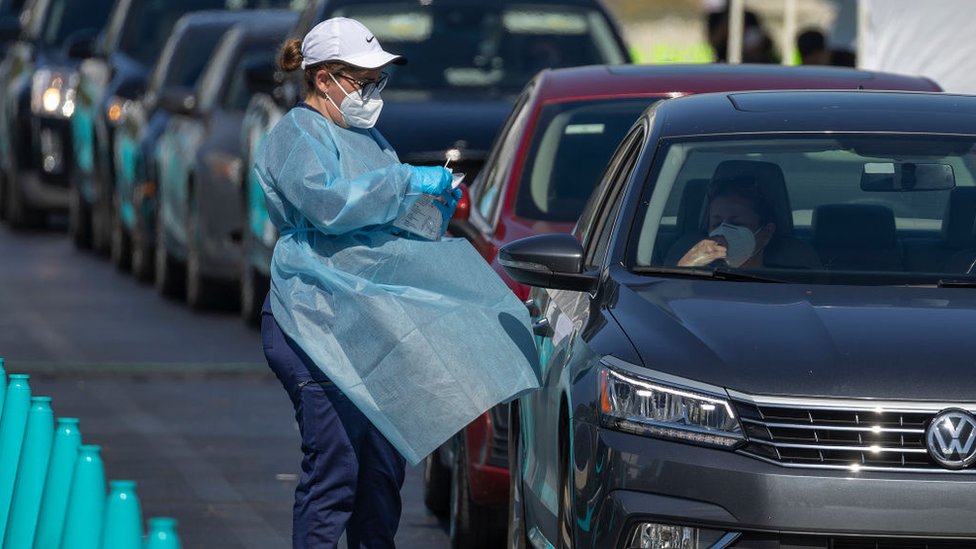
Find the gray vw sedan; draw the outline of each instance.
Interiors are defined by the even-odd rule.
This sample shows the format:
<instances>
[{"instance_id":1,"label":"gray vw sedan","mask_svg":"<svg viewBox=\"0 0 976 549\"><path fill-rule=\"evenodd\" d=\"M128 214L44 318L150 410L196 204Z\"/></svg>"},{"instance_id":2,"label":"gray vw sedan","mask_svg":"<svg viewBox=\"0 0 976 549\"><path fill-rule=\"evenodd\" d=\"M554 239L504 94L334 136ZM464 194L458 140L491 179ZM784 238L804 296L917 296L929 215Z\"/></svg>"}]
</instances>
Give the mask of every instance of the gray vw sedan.
<instances>
[{"instance_id":1,"label":"gray vw sedan","mask_svg":"<svg viewBox=\"0 0 976 549\"><path fill-rule=\"evenodd\" d=\"M512 404L510 541L513 547L682 548L976 548L976 270L976 97L928 93L849 91L788 91L706 94L656 103L642 115L618 148L573 234L539 235L503 246L498 258L512 279L534 287L530 300L545 386Z\"/></svg>"}]
</instances>

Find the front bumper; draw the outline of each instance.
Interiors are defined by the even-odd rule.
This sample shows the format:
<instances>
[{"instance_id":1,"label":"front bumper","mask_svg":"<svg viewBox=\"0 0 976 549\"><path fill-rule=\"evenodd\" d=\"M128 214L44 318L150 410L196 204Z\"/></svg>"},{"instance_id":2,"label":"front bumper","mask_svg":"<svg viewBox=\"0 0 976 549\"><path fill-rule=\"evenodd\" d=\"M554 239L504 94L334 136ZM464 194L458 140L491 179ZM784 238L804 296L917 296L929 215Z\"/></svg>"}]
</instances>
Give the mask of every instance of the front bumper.
<instances>
[{"instance_id":1,"label":"front bumper","mask_svg":"<svg viewBox=\"0 0 976 549\"><path fill-rule=\"evenodd\" d=\"M575 507L578 545L588 547L623 547L636 524L642 521L687 525L739 533L739 538L727 547L841 547L847 539L879 540L873 547L887 547L885 540L910 537L951 547L976 545L976 497L976 474L860 472L787 468L729 451L694 446L608 430L580 421L574 421L574 463L577 492Z\"/></svg>"}]
</instances>

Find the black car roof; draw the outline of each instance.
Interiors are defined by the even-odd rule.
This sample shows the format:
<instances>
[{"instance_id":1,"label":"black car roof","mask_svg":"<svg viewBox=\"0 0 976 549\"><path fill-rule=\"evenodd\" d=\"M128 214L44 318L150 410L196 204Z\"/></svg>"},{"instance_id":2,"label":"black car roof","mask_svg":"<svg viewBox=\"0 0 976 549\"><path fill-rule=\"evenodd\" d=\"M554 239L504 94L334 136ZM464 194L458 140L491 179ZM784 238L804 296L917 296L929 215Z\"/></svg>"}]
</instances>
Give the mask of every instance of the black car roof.
<instances>
[{"instance_id":1,"label":"black car roof","mask_svg":"<svg viewBox=\"0 0 976 549\"><path fill-rule=\"evenodd\" d=\"M662 137L722 134L779 132L872 132L976 134L976 96L921 92L847 90L843 91L765 91L699 94L658 103L647 112L653 112Z\"/></svg>"}]
</instances>

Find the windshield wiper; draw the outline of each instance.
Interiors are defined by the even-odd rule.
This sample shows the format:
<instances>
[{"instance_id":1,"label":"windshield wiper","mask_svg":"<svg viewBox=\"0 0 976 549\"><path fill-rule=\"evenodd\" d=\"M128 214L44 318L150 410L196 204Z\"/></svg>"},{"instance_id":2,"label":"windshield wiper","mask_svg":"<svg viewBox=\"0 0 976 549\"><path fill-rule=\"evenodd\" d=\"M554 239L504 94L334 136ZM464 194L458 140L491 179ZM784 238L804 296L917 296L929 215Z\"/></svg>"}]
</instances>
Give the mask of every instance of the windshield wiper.
<instances>
[{"instance_id":1,"label":"windshield wiper","mask_svg":"<svg viewBox=\"0 0 976 549\"><path fill-rule=\"evenodd\" d=\"M705 278L717 280L734 281L763 282L768 283L784 283L785 281L721 267L719 268L702 269L673 267L661 267L647 266L645 267L634 267L633 272L639 274L647 274L682 277L690 277Z\"/></svg>"}]
</instances>

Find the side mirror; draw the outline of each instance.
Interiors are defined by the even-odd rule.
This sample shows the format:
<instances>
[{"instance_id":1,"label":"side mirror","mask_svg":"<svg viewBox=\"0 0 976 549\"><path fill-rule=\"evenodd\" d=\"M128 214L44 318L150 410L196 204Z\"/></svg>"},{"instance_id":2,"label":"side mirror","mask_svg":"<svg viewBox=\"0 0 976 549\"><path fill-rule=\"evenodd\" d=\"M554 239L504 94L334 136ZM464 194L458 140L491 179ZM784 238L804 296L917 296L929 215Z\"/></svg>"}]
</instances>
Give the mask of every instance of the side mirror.
<instances>
[{"instance_id":1,"label":"side mirror","mask_svg":"<svg viewBox=\"0 0 976 549\"><path fill-rule=\"evenodd\" d=\"M159 95L159 106L166 110L176 114L180 114L190 116L196 114L197 104L197 99L195 94L185 88L179 87L173 87L162 90Z\"/></svg>"},{"instance_id":2,"label":"side mirror","mask_svg":"<svg viewBox=\"0 0 976 549\"><path fill-rule=\"evenodd\" d=\"M458 188L460 188L462 192L462 196L458 202L452 218L453 221L468 221L470 217L471 201L468 187L465 183L461 183Z\"/></svg>"},{"instance_id":3,"label":"side mirror","mask_svg":"<svg viewBox=\"0 0 976 549\"><path fill-rule=\"evenodd\" d=\"M499 250L498 261L512 279L521 284L545 288L578 291L591 291L596 288L599 278L596 273L583 273L583 258L584 252L581 245L573 234L544 234L521 239L505 245Z\"/></svg>"}]
</instances>

